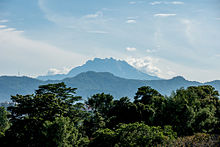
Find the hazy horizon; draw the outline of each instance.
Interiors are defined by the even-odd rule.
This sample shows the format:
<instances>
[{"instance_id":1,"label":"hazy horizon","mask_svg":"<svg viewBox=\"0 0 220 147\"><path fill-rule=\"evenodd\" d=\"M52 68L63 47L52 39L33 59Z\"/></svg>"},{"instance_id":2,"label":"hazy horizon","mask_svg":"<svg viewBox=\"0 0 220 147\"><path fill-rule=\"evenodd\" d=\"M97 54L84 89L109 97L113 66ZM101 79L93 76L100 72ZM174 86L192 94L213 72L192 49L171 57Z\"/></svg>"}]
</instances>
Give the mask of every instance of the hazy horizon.
<instances>
[{"instance_id":1,"label":"hazy horizon","mask_svg":"<svg viewBox=\"0 0 220 147\"><path fill-rule=\"evenodd\" d=\"M70 0L63 1L53 0L0 0L0 75L23 75L35 77L39 75L46 75L49 70L52 74L63 73L67 73L70 69L83 64L87 61L96 57L101 58L107 58L112 57L116 59L124 60L138 69L152 75L167 79L177 76L183 76L188 80L198 81L202 82L216 80L220 80L220 1L218 0L163 0L159 1L149 0L123 0L119 1L115 0L108 1L102 0L86 0L82 1Z\"/></svg>"}]
</instances>

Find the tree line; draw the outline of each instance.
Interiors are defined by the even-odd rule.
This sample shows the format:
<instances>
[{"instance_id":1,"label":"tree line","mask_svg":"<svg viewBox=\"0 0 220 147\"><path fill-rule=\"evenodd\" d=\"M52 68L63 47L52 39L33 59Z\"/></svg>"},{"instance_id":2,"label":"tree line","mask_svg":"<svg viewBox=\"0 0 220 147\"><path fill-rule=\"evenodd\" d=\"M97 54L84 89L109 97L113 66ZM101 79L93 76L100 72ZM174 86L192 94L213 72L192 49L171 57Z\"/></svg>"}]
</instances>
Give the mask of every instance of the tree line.
<instances>
[{"instance_id":1,"label":"tree line","mask_svg":"<svg viewBox=\"0 0 220 147\"><path fill-rule=\"evenodd\" d=\"M0 146L13 146L18 145L20 146L35 147L41 146L52 147L56 146L61 147L71 146L78 147L90 146L88 147L126 147L165 146L182 146L203 145L216 146L220 145L220 106L219 93L213 87L208 85L202 86L192 86L185 89L181 88L172 93L169 97L161 95L158 91L148 86L139 87L132 101L127 97L123 97L117 100L110 94L101 93L93 95L83 102L81 97L76 95L76 88L67 87L64 83L58 83L39 86L33 95L18 95L10 97L14 104L6 109L0 106Z\"/></svg>"}]
</instances>

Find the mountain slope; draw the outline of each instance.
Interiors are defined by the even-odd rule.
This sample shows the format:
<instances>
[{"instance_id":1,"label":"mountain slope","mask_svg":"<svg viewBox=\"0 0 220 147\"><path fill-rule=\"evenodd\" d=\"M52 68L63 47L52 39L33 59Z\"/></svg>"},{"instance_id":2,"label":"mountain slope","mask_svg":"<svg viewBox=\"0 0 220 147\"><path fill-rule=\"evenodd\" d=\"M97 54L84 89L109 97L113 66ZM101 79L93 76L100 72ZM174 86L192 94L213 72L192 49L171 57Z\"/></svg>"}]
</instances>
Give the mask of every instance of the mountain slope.
<instances>
[{"instance_id":1,"label":"mountain slope","mask_svg":"<svg viewBox=\"0 0 220 147\"><path fill-rule=\"evenodd\" d=\"M220 93L220 81L215 81L207 83L201 83L193 81L189 81L181 77L175 77L171 79L167 80L138 80L121 78L113 75L113 74L106 72L97 72L89 71L87 72L81 73L74 77L61 80L42 81L26 77L0 77L0 101L5 101L10 99L10 95L23 94L32 94L36 88L40 85L51 83L65 82L67 86L74 87L72 88L77 88L77 95L81 96L85 99L90 96L97 93L108 93L114 96L114 98L118 99L122 97L127 96L132 100L138 88L142 86L150 86L155 89L159 91L161 94L170 96L171 92L182 87L186 88L190 86L207 85L213 85Z\"/></svg>"},{"instance_id":2,"label":"mountain slope","mask_svg":"<svg viewBox=\"0 0 220 147\"><path fill-rule=\"evenodd\" d=\"M111 94L116 98L118 98L128 96L133 97L137 89L138 88L145 85L145 81L138 80L126 79L114 76L113 74L105 72L98 72L100 73L90 71L88 72L82 73L73 78L68 78L63 80L67 85L73 87L78 87L77 94L81 95L85 98L97 93L102 93L102 92Z\"/></svg>"},{"instance_id":3,"label":"mountain slope","mask_svg":"<svg viewBox=\"0 0 220 147\"><path fill-rule=\"evenodd\" d=\"M74 68L67 74L62 74L47 76L39 76L38 79L43 80L61 80L65 78L72 77L73 77L83 72L91 71L100 72L109 72L115 75L116 76L129 79L149 80L158 80L161 78L157 78L159 77L149 75L138 70L127 63L127 62L119 60L116 60L112 58L101 59L99 58L95 58L94 60L90 60L85 63L84 65Z\"/></svg>"},{"instance_id":4,"label":"mountain slope","mask_svg":"<svg viewBox=\"0 0 220 147\"><path fill-rule=\"evenodd\" d=\"M11 95L22 94L22 95L27 94L32 94L34 91L34 89L37 89L39 85L45 84L44 83L44 82L39 80L27 77L23 77L7 76L3 76L1 77L0 78L0 101L7 101L9 100Z\"/></svg>"},{"instance_id":5,"label":"mountain slope","mask_svg":"<svg viewBox=\"0 0 220 147\"><path fill-rule=\"evenodd\" d=\"M190 86L195 86L202 85L202 83L197 82L193 81L189 81L180 76L178 76L171 79L167 80L157 80L147 81L146 84L147 85L153 88L154 89L158 90L161 94L166 95L170 95L172 91L176 91L175 90L180 88L182 87L186 88Z\"/></svg>"}]
</instances>

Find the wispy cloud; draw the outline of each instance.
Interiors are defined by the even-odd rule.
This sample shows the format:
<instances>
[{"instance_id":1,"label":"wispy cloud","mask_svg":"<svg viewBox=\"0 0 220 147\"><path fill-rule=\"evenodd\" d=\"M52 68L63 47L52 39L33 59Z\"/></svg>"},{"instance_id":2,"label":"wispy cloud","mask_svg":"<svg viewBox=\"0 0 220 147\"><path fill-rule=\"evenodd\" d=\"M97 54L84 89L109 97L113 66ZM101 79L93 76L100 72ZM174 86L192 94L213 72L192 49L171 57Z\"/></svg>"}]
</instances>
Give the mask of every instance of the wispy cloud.
<instances>
[{"instance_id":1,"label":"wispy cloud","mask_svg":"<svg viewBox=\"0 0 220 147\"><path fill-rule=\"evenodd\" d=\"M3 31L16 31L16 29L14 28L7 28L3 29Z\"/></svg>"},{"instance_id":2,"label":"wispy cloud","mask_svg":"<svg viewBox=\"0 0 220 147\"><path fill-rule=\"evenodd\" d=\"M97 30L91 30L93 31L88 31L88 33L103 34L108 34L109 32Z\"/></svg>"},{"instance_id":3,"label":"wispy cloud","mask_svg":"<svg viewBox=\"0 0 220 147\"><path fill-rule=\"evenodd\" d=\"M130 19L126 21L126 23L130 24L134 23L133 24L138 22L134 19Z\"/></svg>"},{"instance_id":4,"label":"wispy cloud","mask_svg":"<svg viewBox=\"0 0 220 147\"><path fill-rule=\"evenodd\" d=\"M54 68L50 68L48 71L47 75L51 75L62 74L67 74L72 68L65 67L61 69Z\"/></svg>"},{"instance_id":5,"label":"wispy cloud","mask_svg":"<svg viewBox=\"0 0 220 147\"><path fill-rule=\"evenodd\" d=\"M127 47L126 50L132 52L138 50L136 48L132 47Z\"/></svg>"},{"instance_id":6,"label":"wispy cloud","mask_svg":"<svg viewBox=\"0 0 220 147\"><path fill-rule=\"evenodd\" d=\"M172 2L167 2L170 4L179 5L183 5L185 3L181 1L174 1Z\"/></svg>"},{"instance_id":7,"label":"wispy cloud","mask_svg":"<svg viewBox=\"0 0 220 147\"><path fill-rule=\"evenodd\" d=\"M172 2L164 1L153 1L155 2L150 2L151 5L155 5L166 4L178 5L182 5L185 3L181 1L170 1Z\"/></svg>"},{"instance_id":8,"label":"wispy cloud","mask_svg":"<svg viewBox=\"0 0 220 147\"><path fill-rule=\"evenodd\" d=\"M138 3L134 1L131 1L128 3L132 5Z\"/></svg>"},{"instance_id":9,"label":"wispy cloud","mask_svg":"<svg viewBox=\"0 0 220 147\"><path fill-rule=\"evenodd\" d=\"M165 13L162 13L158 14L154 14L155 17L165 17L176 16L176 14L171 14Z\"/></svg>"},{"instance_id":10,"label":"wispy cloud","mask_svg":"<svg viewBox=\"0 0 220 147\"><path fill-rule=\"evenodd\" d=\"M6 28L8 26L4 25L0 25L0 28Z\"/></svg>"},{"instance_id":11,"label":"wispy cloud","mask_svg":"<svg viewBox=\"0 0 220 147\"><path fill-rule=\"evenodd\" d=\"M219 18L215 18L216 20L220 20L220 16Z\"/></svg>"},{"instance_id":12,"label":"wispy cloud","mask_svg":"<svg viewBox=\"0 0 220 147\"><path fill-rule=\"evenodd\" d=\"M57 68L58 67L71 66L69 65L76 61L72 59L76 58L78 62L79 60L80 62L80 58L86 58L82 56L82 55L68 51L62 50L50 44L40 41L33 40L26 37L24 35L21 31L17 30L14 28L8 28L4 29L0 29L0 47L2 50L1 49L0 67L5 67L5 63L8 62L7 65L9 67L16 67L8 70L4 72L11 73L9 72L16 73L17 73L17 67L23 71L21 72L27 75L32 76L42 74L50 68L56 63ZM60 62L57 62L57 59L60 59ZM32 74L35 73L34 75Z\"/></svg>"},{"instance_id":13,"label":"wispy cloud","mask_svg":"<svg viewBox=\"0 0 220 147\"><path fill-rule=\"evenodd\" d=\"M107 28L106 25L110 20L104 17L103 11L98 11L90 14L79 16L75 16L71 14L67 15L65 15L56 11L55 11L47 6L49 4L46 4L44 0L39 0L38 3L39 6L42 11L43 13L44 11L45 16L48 20L49 21L54 23L60 27L65 28L78 30L93 33L102 34L106 34L107 31L90 31L93 30L104 30Z\"/></svg>"},{"instance_id":14,"label":"wispy cloud","mask_svg":"<svg viewBox=\"0 0 220 147\"><path fill-rule=\"evenodd\" d=\"M155 1L150 3L152 5L157 5L163 3L160 1Z\"/></svg>"},{"instance_id":15,"label":"wispy cloud","mask_svg":"<svg viewBox=\"0 0 220 147\"><path fill-rule=\"evenodd\" d=\"M146 52L149 53L153 53L158 52L156 50L152 49L147 49Z\"/></svg>"},{"instance_id":16,"label":"wispy cloud","mask_svg":"<svg viewBox=\"0 0 220 147\"><path fill-rule=\"evenodd\" d=\"M220 54L215 54L214 57L219 58L220 58Z\"/></svg>"},{"instance_id":17,"label":"wispy cloud","mask_svg":"<svg viewBox=\"0 0 220 147\"><path fill-rule=\"evenodd\" d=\"M193 34L192 31L193 24L191 20L187 19L183 19L182 18L181 23L185 25L185 34L190 43L193 44L195 39Z\"/></svg>"},{"instance_id":18,"label":"wispy cloud","mask_svg":"<svg viewBox=\"0 0 220 147\"><path fill-rule=\"evenodd\" d=\"M8 20L0 20L0 23L4 23L8 22Z\"/></svg>"},{"instance_id":19,"label":"wispy cloud","mask_svg":"<svg viewBox=\"0 0 220 147\"><path fill-rule=\"evenodd\" d=\"M89 14L83 17L88 18L96 18L104 16L102 15L104 14L100 11L99 11L94 14Z\"/></svg>"}]
</instances>

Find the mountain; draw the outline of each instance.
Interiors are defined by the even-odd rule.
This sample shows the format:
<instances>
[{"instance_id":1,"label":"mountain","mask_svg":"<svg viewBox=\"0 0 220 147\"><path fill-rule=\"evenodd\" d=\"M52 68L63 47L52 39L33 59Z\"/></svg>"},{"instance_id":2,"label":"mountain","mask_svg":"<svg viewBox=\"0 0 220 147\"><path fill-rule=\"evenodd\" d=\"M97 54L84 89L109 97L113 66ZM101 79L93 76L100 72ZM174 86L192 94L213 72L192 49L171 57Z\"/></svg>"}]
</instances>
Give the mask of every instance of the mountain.
<instances>
[{"instance_id":1,"label":"mountain","mask_svg":"<svg viewBox=\"0 0 220 147\"><path fill-rule=\"evenodd\" d=\"M220 81L216 81L205 83L201 83L194 81L189 81L180 76L167 80L143 80L127 79L118 77L110 73L106 72L97 72L90 71L84 72L79 74L74 77L70 78L66 78L62 80L57 80L43 81L31 78L25 77L10 77L8 76L0 77L0 102L7 101L10 99L10 95L23 94L32 94L38 87L40 85L51 83L65 82L66 85L77 89L77 95L81 96L85 99L90 96L97 93L108 93L114 96L114 98L118 99L122 97L127 96L132 100L138 88L142 86L150 86L155 89L159 91L161 94L170 96L171 92L182 87L196 86L201 85L213 85L220 93Z\"/></svg>"},{"instance_id":2,"label":"mountain","mask_svg":"<svg viewBox=\"0 0 220 147\"><path fill-rule=\"evenodd\" d=\"M124 61L118 60L116 60L112 58L101 59L99 58L95 58L94 60L90 60L85 63L84 65L74 68L67 74L62 74L43 76L39 76L38 79L46 81L47 80L61 80L65 78L72 77L73 77L83 72L91 71L100 72L108 72L112 73L116 76L129 79L149 80L158 80L161 78L157 78L159 77L149 75L138 70Z\"/></svg>"},{"instance_id":3,"label":"mountain","mask_svg":"<svg viewBox=\"0 0 220 147\"><path fill-rule=\"evenodd\" d=\"M68 78L63 80L67 85L72 87L76 87L78 88L77 93L85 98L97 93L103 93L101 92L112 94L116 99L127 96L133 97L138 88L145 85L147 83L144 81L140 80L126 79L114 76L113 74L106 72L96 72L91 71L83 73L82 73L72 78Z\"/></svg>"},{"instance_id":4,"label":"mountain","mask_svg":"<svg viewBox=\"0 0 220 147\"><path fill-rule=\"evenodd\" d=\"M202 83L197 82L193 81L189 81L180 76L178 76L171 79L167 80L160 80L156 81L158 80L147 81L146 84L147 85L153 88L154 89L158 90L161 94L166 95L170 95L172 91L174 91L179 88L183 87L186 88L190 86L195 86L202 85Z\"/></svg>"},{"instance_id":5,"label":"mountain","mask_svg":"<svg viewBox=\"0 0 220 147\"><path fill-rule=\"evenodd\" d=\"M45 84L44 83L44 82L39 80L27 77L23 77L7 76L1 76L0 79L0 101L7 101L9 100L11 95L21 94L23 95L28 94L32 94L34 91L34 89L37 89L39 85Z\"/></svg>"}]
</instances>

